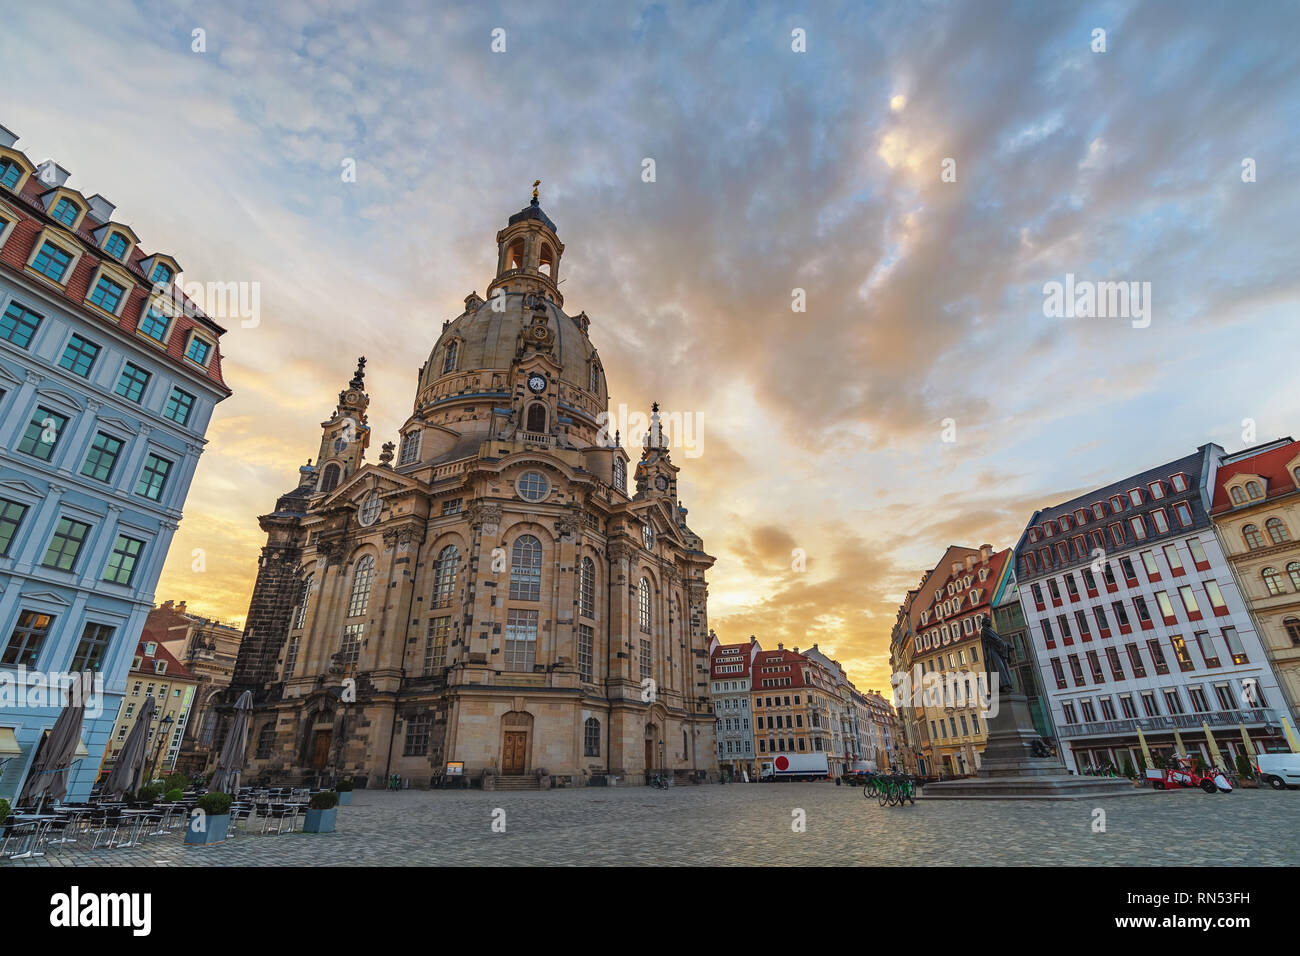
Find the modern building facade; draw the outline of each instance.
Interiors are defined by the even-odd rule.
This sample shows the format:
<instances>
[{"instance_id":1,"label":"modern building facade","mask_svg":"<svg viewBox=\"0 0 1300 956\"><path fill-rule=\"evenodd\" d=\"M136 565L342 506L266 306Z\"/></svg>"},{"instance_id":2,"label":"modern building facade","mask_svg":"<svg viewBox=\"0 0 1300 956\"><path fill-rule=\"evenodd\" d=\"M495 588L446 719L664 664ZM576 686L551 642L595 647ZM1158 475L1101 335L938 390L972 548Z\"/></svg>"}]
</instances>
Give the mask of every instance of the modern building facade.
<instances>
[{"instance_id":1,"label":"modern building facade","mask_svg":"<svg viewBox=\"0 0 1300 956\"><path fill-rule=\"evenodd\" d=\"M1258 629L1259 638L1273 666L1293 727L1300 721L1300 539L1300 442L1285 438L1223 459L1216 477L1211 515L1219 540Z\"/></svg>"},{"instance_id":2,"label":"modern building facade","mask_svg":"<svg viewBox=\"0 0 1300 956\"><path fill-rule=\"evenodd\" d=\"M497 266L483 297L471 292L460 315L446 323L419 375L412 413L375 464L364 460L370 437L363 360L323 426L318 456L260 523L267 534L234 675L215 738L222 739L231 702L246 688L255 700L247 778L294 782L350 775L372 786L397 773L415 786L427 786L447 769L488 785L560 778L566 783L641 782L650 770L681 776L717 773L714 715L710 705L706 570L714 563L690 528L657 407L628 488L629 456L617 434L608 435L606 378L586 313L566 314L558 278L565 246L535 197L497 235Z\"/></svg>"},{"instance_id":3,"label":"modern building facade","mask_svg":"<svg viewBox=\"0 0 1300 956\"><path fill-rule=\"evenodd\" d=\"M169 600L152 610L146 620L142 636L144 640L158 643L180 662L193 677L195 685L194 702L189 714L176 767L193 773L202 771L207 764L215 734L217 713L213 705L220 695L230 684L242 634L242 629L187 612L186 601L174 602Z\"/></svg>"},{"instance_id":4,"label":"modern building facade","mask_svg":"<svg viewBox=\"0 0 1300 956\"><path fill-rule=\"evenodd\" d=\"M178 260L165 253L149 250L103 195L85 196L70 184L68 172L50 159L37 166L17 147L17 137L0 127L0 666L14 682L61 681L88 672L102 679L102 690L89 703L81 734L88 754L69 775L69 799L85 798L114 727L139 637L217 404L230 394L221 373L220 326L177 292ZM57 696L46 706L0 708L0 797L14 798L60 708Z\"/></svg>"},{"instance_id":5,"label":"modern building facade","mask_svg":"<svg viewBox=\"0 0 1300 956\"><path fill-rule=\"evenodd\" d=\"M1276 678L1208 515L1225 452L1209 443L1186 457L1160 465L1033 514L1015 549L1020 598L1066 764L1077 771L1089 766L1140 764L1139 728L1152 754L1184 750L1208 755L1202 724L1209 726L1223 755L1231 761L1242 748L1243 729L1259 749L1282 741L1275 708L1285 704Z\"/></svg>"},{"instance_id":6,"label":"modern building facade","mask_svg":"<svg viewBox=\"0 0 1300 956\"><path fill-rule=\"evenodd\" d=\"M139 718L144 701L152 696L155 707L146 740L146 776L150 779L175 768L195 700L196 679L161 643L142 638L128 674L128 689L122 700L113 731L107 744L100 767L101 773L107 773L112 767L132 728Z\"/></svg>"},{"instance_id":7,"label":"modern building facade","mask_svg":"<svg viewBox=\"0 0 1300 956\"><path fill-rule=\"evenodd\" d=\"M752 780L756 773L751 687L752 665L761 649L754 635L747 643L727 645L721 644L716 635L710 632L710 693L715 719L715 737L719 767L735 778L747 773Z\"/></svg>"}]
</instances>

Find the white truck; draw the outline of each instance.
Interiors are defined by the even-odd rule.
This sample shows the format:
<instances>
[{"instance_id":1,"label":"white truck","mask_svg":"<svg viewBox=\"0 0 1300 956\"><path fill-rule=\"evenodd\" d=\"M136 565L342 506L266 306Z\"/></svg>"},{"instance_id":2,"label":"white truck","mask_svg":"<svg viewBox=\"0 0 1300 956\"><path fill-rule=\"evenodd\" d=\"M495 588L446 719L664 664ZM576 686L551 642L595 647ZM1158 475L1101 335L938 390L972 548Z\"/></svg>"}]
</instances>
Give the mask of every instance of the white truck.
<instances>
[{"instance_id":1,"label":"white truck","mask_svg":"<svg viewBox=\"0 0 1300 956\"><path fill-rule=\"evenodd\" d=\"M1272 753L1270 754L1258 754L1256 758L1256 768L1260 781L1276 790L1281 790L1291 787L1300 786L1300 754L1286 753Z\"/></svg>"},{"instance_id":2,"label":"white truck","mask_svg":"<svg viewBox=\"0 0 1300 956\"><path fill-rule=\"evenodd\" d=\"M795 753L769 755L769 758L761 763L759 781L772 782L778 780L813 780L830 778L829 768L826 753L801 754Z\"/></svg>"}]
</instances>

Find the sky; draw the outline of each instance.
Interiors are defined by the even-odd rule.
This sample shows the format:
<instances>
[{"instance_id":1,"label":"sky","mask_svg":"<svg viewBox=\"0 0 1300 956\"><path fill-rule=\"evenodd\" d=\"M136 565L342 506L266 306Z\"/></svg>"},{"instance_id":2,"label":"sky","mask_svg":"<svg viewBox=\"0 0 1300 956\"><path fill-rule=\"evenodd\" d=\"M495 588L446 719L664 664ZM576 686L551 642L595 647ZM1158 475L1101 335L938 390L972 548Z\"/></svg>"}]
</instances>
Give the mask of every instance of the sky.
<instances>
[{"instance_id":1,"label":"sky","mask_svg":"<svg viewBox=\"0 0 1300 956\"><path fill-rule=\"evenodd\" d=\"M7 5L0 49L0 119L36 163L51 156L72 172L69 186L108 197L148 250L175 254L188 281L255 283L261 300L256 323L222 315L224 372L235 395L219 406L157 594L214 618L243 622L263 539L256 519L293 485L359 355L366 355L373 459L410 413L418 369L469 291L483 293L495 270L495 234L542 179L542 203L564 242L565 310L588 312L614 406L691 415L696 447L675 450L680 496L715 563L708 615L721 640L818 648L840 660L861 689L888 687L888 638L900 600L950 544L1012 546L1033 511L1214 442L1230 449L1300 431L1296 365L1300 295L1300 7L1290 3L781 3L565 3L231 2L208 4L101 1ZM1045 286L1073 281L1137 283L1146 317L1049 315Z\"/></svg>"}]
</instances>

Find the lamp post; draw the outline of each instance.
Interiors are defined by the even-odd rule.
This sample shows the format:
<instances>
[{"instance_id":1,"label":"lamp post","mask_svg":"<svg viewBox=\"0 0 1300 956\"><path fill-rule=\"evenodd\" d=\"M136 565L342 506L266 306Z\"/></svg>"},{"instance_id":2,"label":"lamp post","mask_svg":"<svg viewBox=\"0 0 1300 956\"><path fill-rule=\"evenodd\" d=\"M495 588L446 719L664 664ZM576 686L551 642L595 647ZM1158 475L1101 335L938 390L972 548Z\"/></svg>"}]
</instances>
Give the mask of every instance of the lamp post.
<instances>
[{"instance_id":1,"label":"lamp post","mask_svg":"<svg viewBox=\"0 0 1300 956\"><path fill-rule=\"evenodd\" d=\"M167 738L171 726L174 721L170 713L162 718L157 732L158 738L155 743L154 755L151 764L149 778L146 784L151 783L155 777L162 747Z\"/></svg>"}]
</instances>

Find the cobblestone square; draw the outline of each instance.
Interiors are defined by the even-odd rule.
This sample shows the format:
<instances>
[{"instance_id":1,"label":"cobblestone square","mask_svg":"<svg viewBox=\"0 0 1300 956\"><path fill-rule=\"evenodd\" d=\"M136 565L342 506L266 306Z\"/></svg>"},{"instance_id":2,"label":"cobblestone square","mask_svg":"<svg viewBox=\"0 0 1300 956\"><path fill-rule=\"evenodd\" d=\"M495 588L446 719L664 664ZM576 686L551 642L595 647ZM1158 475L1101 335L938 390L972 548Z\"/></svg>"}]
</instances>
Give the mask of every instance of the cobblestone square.
<instances>
[{"instance_id":1,"label":"cobblestone square","mask_svg":"<svg viewBox=\"0 0 1300 956\"><path fill-rule=\"evenodd\" d=\"M518 793L467 791L355 792L353 805L340 808L335 834L259 834L259 821L227 843L209 847L184 847L180 831L148 838L141 848L90 851L86 843L49 847L45 857L0 865L11 870L31 866L162 866L659 865L670 866L895 865L1295 865L1300 862L1300 793L1245 790L1228 795L1207 795L1197 791L1152 793L1132 798L1056 803L935 801L902 808L879 807L854 788L815 783L765 785L596 788ZM806 832L793 832L796 809L805 811ZM1093 832L1096 809L1104 811L1105 832ZM505 832L492 831L499 812L504 811Z\"/></svg>"}]
</instances>

